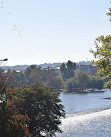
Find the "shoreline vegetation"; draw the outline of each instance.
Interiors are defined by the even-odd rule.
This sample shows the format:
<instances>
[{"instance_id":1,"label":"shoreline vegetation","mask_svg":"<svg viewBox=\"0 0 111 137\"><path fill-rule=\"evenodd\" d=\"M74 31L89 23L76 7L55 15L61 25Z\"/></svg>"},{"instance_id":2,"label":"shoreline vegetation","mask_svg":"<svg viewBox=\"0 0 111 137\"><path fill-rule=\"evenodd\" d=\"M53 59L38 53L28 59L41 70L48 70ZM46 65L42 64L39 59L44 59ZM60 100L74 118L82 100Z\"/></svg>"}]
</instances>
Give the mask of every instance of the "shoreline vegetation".
<instances>
[{"instance_id":1,"label":"shoreline vegetation","mask_svg":"<svg viewBox=\"0 0 111 137\"><path fill-rule=\"evenodd\" d=\"M25 71L7 70L6 72L7 76L9 74L11 75L10 80L11 81L10 86L12 86L18 88L25 84L28 85L36 83L38 83L50 89L51 87L52 91L59 91L61 88L63 92L69 92L67 93L73 92L88 93L94 91L89 91L89 89L103 89L104 82L106 82L95 74L97 71L97 69L93 68L94 67L90 65L82 66L78 66L76 63L69 60L67 63L62 63L61 66L56 68L56 69L48 67L49 68L43 68L39 66L33 65L27 67ZM84 90L88 89L88 91L86 91Z\"/></svg>"},{"instance_id":2,"label":"shoreline vegetation","mask_svg":"<svg viewBox=\"0 0 111 137\"><path fill-rule=\"evenodd\" d=\"M85 91L79 90L81 91L74 92L70 92L66 91L68 92L62 92L65 94L81 94L94 93L104 93L106 91L102 90L83 90Z\"/></svg>"},{"instance_id":3,"label":"shoreline vegetation","mask_svg":"<svg viewBox=\"0 0 111 137\"><path fill-rule=\"evenodd\" d=\"M109 98L102 98L105 99L111 99L111 97L107 97Z\"/></svg>"}]
</instances>

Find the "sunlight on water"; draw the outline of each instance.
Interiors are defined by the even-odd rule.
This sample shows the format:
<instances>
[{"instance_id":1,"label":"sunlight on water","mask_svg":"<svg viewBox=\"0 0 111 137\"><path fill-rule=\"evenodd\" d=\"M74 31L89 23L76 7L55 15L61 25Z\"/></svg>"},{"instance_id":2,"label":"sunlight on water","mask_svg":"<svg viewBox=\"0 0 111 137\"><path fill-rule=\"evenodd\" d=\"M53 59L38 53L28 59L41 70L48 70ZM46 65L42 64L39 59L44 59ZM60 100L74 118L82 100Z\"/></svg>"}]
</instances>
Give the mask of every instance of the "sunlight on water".
<instances>
[{"instance_id":1,"label":"sunlight on water","mask_svg":"<svg viewBox=\"0 0 111 137\"><path fill-rule=\"evenodd\" d=\"M57 134L57 137L87 137L104 137L108 136L107 137L111 136L110 134L111 126L111 109L106 109L108 110L103 110L95 112L87 113L82 114L82 113L78 115L79 114L70 114L66 115L66 118L64 119L62 119L62 123L61 128L63 131L63 133L61 134Z\"/></svg>"}]
</instances>

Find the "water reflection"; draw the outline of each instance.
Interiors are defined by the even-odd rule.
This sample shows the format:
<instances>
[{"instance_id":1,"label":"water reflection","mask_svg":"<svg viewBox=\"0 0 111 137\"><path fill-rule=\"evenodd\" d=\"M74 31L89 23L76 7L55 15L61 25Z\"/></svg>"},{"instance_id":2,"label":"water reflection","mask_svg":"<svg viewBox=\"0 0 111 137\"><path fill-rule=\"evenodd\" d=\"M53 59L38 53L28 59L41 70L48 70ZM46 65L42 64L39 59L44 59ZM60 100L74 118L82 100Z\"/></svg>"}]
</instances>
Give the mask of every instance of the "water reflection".
<instances>
[{"instance_id":1,"label":"water reflection","mask_svg":"<svg viewBox=\"0 0 111 137\"><path fill-rule=\"evenodd\" d=\"M62 123L61 128L63 131L63 133L61 134L57 134L57 137L110 137L111 129L111 100L109 99L103 99L106 98L111 97L111 94L109 90L105 91L107 92L102 93L98 93L80 94L65 94L67 95L61 94L61 96L62 102L65 107L66 114L66 118L64 119L62 119Z\"/></svg>"},{"instance_id":2,"label":"water reflection","mask_svg":"<svg viewBox=\"0 0 111 137\"><path fill-rule=\"evenodd\" d=\"M111 93L108 89L106 92L100 93L96 93L80 94L61 94L61 97L60 97L62 101L62 103L65 107L66 114L67 113L74 113L84 111L97 109L102 108L106 108L111 106L111 100L107 100L103 98L111 97Z\"/></svg>"}]
</instances>

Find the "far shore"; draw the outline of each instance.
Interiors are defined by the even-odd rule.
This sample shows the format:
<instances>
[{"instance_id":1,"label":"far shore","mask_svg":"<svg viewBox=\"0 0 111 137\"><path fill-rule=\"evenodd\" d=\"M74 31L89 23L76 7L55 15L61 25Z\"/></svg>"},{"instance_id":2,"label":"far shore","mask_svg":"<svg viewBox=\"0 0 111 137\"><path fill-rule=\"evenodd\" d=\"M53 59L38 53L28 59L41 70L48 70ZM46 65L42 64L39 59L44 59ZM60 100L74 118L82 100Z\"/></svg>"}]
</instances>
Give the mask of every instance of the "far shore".
<instances>
[{"instance_id":1,"label":"far shore","mask_svg":"<svg viewBox=\"0 0 111 137\"><path fill-rule=\"evenodd\" d=\"M111 99L111 97L107 97L109 98L102 98L105 99Z\"/></svg>"},{"instance_id":2,"label":"far shore","mask_svg":"<svg viewBox=\"0 0 111 137\"><path fill-rule=\"evenodd\" d=\"M100 90L83 90L85 91L79 90L81 91L74 92L70 92L66 91L68 92L62 92L65 94L81 94L94 93L104 93L106 91Z\"/></svg>"}]
</instances>

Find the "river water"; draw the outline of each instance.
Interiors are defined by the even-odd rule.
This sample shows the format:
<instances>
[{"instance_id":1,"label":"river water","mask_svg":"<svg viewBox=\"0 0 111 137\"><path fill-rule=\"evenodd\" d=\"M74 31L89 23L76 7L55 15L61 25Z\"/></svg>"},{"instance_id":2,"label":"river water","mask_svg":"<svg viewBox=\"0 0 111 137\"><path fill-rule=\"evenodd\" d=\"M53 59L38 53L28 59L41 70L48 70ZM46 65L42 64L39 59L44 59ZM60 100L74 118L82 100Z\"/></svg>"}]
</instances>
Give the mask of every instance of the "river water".
<instances>
[{"instance_id":1,"label":"river water","mask_svg":"<svg viewBox=\"0 0 111 137\"><path fill-rule=\"evenodd\" d=\"M65 108L64 108L66 112L66 116L65 119L61 119L62 121L62 125L59 127L62 129L63 133L59 133L55 135L58 137L111 137L111 100L109 99L103 99L111 97L111 91L107 90L103 93L97 93L79 94L61 94L61 97L60 97Z\"/></svg>"}]
</instances>

